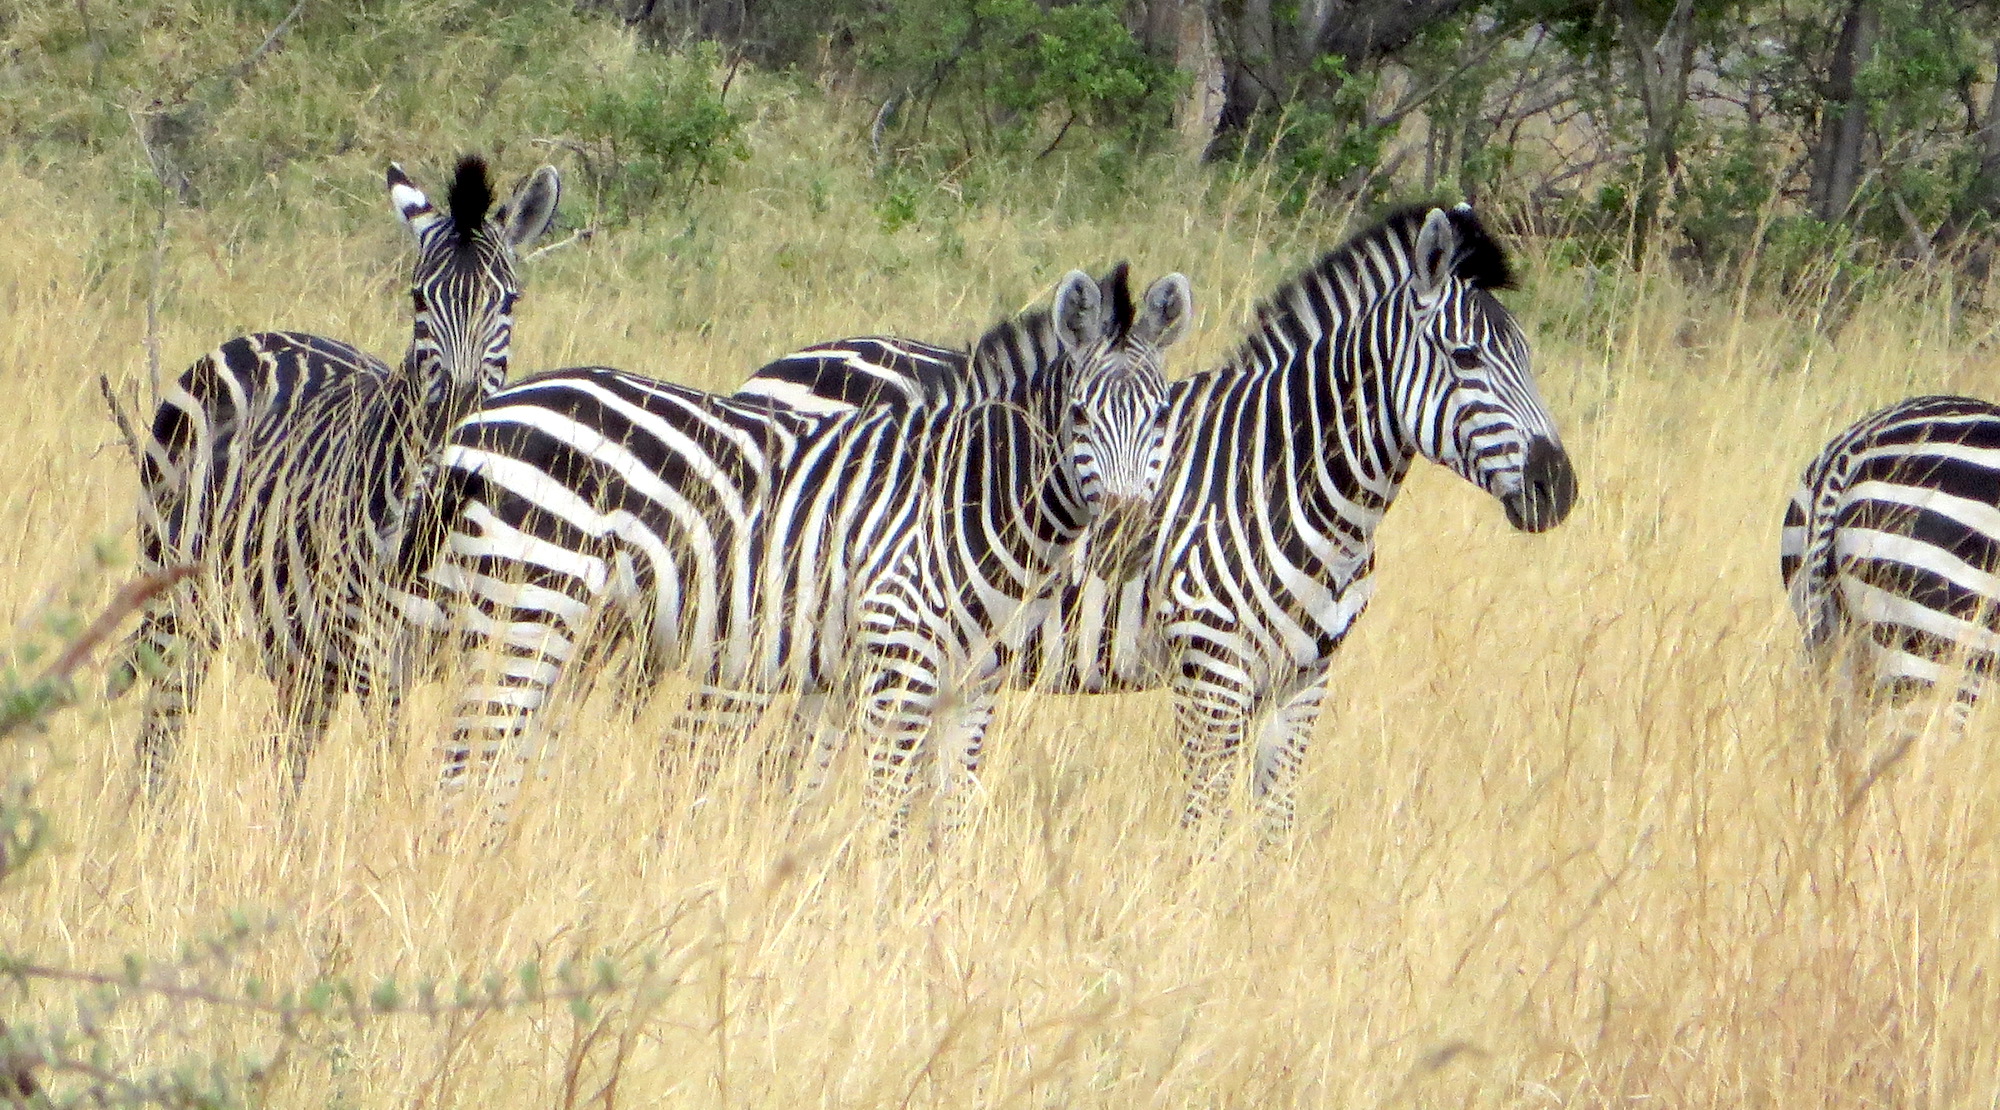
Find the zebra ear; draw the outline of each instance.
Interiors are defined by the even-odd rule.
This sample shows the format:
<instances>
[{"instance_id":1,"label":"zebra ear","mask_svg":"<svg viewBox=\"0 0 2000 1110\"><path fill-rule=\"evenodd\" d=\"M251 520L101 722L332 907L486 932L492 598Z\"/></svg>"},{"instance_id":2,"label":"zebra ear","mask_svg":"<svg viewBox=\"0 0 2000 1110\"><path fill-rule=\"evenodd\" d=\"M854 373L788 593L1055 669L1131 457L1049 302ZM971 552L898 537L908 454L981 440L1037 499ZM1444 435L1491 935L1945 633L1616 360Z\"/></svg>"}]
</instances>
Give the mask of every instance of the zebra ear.
<instances>
[{"instance_id":1,"label":"zebra ear","mask_svg":"<svg viewBox=\"0 0 2000 1110\"><path fill-rule=\"evenodd\" d=\"M1072 350L1081 349L1098 340L1103 329L1104 319L1103 295L1096 282L1080 270L1072 270L1064 278L1056 291L1052 313L1052 319L1059 338L1064 345Z\"/></svg>"},{"instance_id":2,"label":"zebra ear","mask_svg":"<svg viewBox=\"0 0 2000 1110\"><path fill-rule=\"evenodd\" d=\"M554 221L560 195L560 178L555 166L544 165L531 175L496 214L495 219L502 226L506 240L512 248L519 249L545 233Z\"/></svg>"},{"instance_id":3,"label":"zebra ear","mask_svg":"<svg viewBox=\"0 0 2000 1110\"><path fill-rule=\"evenodd\" d=\"M387 186L391 203L399 217L415 236L419 239L440 220L441 216L423 192L414 184L397 163L391 162L387 172Z\"/></svg>"},{"instance_id":4,"label":"zebra ear","mask_svg":"<svg viewBox=\"0 0 2000 1110\"><path fill-rule=\"evenodd\" d=\"M1184 337L1189 329L1192 313L1191 287L1188 279L1176 271L1154 282L1144 295L1142 313L1134 325L1132 334L1135 339L1156 349L1170 346Z\"/></svg>"},{"instance_id":5,"label":"zebra ear","mask_svg":"<svg viewBox=\"0 0 2000 1110\"><path fill-rule=\"evenodd\" d=\"M1453 261L1457 248L1457 235L1448 215L1443 208L1433 208L1427 215L1414 247L1412 287L1419 300L1429 302L1437 296L1453 273Z\"/></svg>"}]
</instances>

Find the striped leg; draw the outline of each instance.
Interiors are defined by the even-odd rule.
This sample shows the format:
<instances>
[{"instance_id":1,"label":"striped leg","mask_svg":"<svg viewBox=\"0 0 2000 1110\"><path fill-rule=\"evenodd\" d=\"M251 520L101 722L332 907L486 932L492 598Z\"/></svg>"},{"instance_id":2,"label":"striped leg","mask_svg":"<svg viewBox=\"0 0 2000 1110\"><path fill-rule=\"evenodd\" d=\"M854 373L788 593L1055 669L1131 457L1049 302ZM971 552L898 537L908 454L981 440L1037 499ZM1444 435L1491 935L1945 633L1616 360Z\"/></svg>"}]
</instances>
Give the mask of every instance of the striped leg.
<instances>
[{"instance_id":1,"label":"striped leg","mask_svg":"<svg viewBox=\"0 0 2000 1110\"><path fill-rule=\"evenodd\" d=\"M1248 688L1218 684L1208 673L1188 666L1174 680L1176 722L1182 739L1184 770L1189 792L1182 816L1182 826L1191 826L1229 811L1229 798L1239 753L1249 733L1256 706L1252 692Z\"/></svg>"},{"instance_id":2,"label":"striped leg","mask_svg":"<svg viewBox=\"0 0 2000 1110\"><path fill-rule=\"evenodd\" d=\"M1302 673L1298 678L1304 684L1267 715L1259 732L1252 796L1258 807L1262 831L1267 841L1278 841L1290 835L1295 819L1295 794L1310 736L1328 687L1328 670Z\"/></svg>"},{"instance_id":3,"label":"striped leg","mask_svg":"<svg viewBox=\"0 0 2000 1110\"><path fill-rule=\"evenodd\" d=\"M871 817L886 824L890 839L900 838L907 828L912 796L922 761L935 757L935 752L925 742L931 730L932 713L937 699L936 684L892 667L884 667L871 678L860 699L859 723L869 743L868 806Z\"/></svg>"},{"instance_id":4,"label":"striped leg","mask_svg":"<svg viewBox=\"0 0 2000 1110\"><path fill-rule=\"evenodd\" d=\"M805 761L803 767L805 777L798 793L802 799L815 797L825 788L834 762L846 746L850 730L848 725L853 716L853 707L842 702L846 712L829 708L834 704L828 695L812 695L802 699L794 714L794 726Z\"/></svg>"},{"instance_id":5,"label":"striped leg","mask_svg":"<svg viewBox=\"0 0 2000 1110\"><path fill-rule=\"evenodd\" d=\"M482 615L469 622L475 634L484 633L488 650L462 695L452 737L443 750L440 787L449 813L470 781L488 785L489 813L495 823L503 822L522 784L528 761L536 755L529 727L537 722L544 733L553 732L553 724L536 717L550 699L552 688L569 663L577 639L554 626L559 618L547 613L544 620L502 621ZM553 743L544 737L541 744L545 749Z\"/></svg>"},{"instance_id":6,"label":"striped leg","mask_svg":"<svg viewBox=\"0 0 2000 1110\"><path fill-rule=\"evenodd\" d=\"M302 791L311 757L324 739L333 709L342 690L340 675L336 671L315 669L307 672L287 671L280 676L278 688L281 717L278 735L273 738L273 759L288 772L289 789L284 798L289 805Z\"/></svg>"},{"instance_id":7,"label":"striped leg","mask_svg":"<svg viewBox=\"0 0 2000 1110\"><path fill-rule=\"evenodd\" d=\"M170 770L185 728L185 718L197 700L213 656L214 644L202 632L204 625L195 621L191 630L184 627L184 615L192 610L192 593L178 594L168 604L147 613L137 634L137 650L150 656L159 670L147 693L138 748L140 775L147 800L160 801L172 789Z\"/></svg>"},{"instance_id":8,"label":"striped leg","mask_svg":"<svg viewBox=\"0 0 2000 1110\"><path fill-rule=\"evenodd\" d=\"M959 696L955 707L947 714L948 722L938 741L939 758L953 758L954 766L941 766L940 827L947 832L957 830L965 824L971 809L981 792L978 774L982 762L984 738L994 717L1000 674L994 673L983 678Z\"/></svg>"},{"instance_id":9,"label":"striped leg","mask_svg":"<svg viewBox=\"0 0 2000 1110\"><path fill-rule=\"evenodd\" d=\"M756 690L737 690L706 683L689 697L688 702L669 724L670 736L690 746L696 756L694 773L697 789L704 791L713 784L728 756L738 751L770 706L772 695Z\"/></svg>"}]
</instances>

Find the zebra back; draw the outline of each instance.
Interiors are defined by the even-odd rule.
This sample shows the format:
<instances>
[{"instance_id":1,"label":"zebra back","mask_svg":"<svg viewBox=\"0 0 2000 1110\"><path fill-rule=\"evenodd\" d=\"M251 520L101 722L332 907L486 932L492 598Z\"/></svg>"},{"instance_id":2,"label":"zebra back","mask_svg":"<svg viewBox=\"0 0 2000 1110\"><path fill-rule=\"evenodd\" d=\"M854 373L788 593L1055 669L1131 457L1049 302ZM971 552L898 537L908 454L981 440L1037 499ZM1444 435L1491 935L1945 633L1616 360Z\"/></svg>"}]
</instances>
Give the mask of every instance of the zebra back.
<instances>
[{"instance_id":1,"label":"zebra back","mask_svg":"<svg viewBox=\"0 0 2000 1110\"><path fill-rule=\"evenodd\" d=\"M461 782L473 762L495 763L587 645L630 634L648 665L690 671L710 689L825 692L856 675L860 626L880 635L875 649L893 654L921 641L927 665L889 669L937 687L936 661L964 656L968 643L1045 585L1048 566L1091 518L1070 437L1079 353L1104 350L1098 289L1079 273L1065 280L1054 310L1030 313L989 330L969 352L956 352L934 396L808 412L758 395L722 397L597 367L551 372L500 391L455 431L441 458L452 530L402 609L415 624L433 630L460 629L494 649L493 675L469 688L445 771L446 782Z\"/></svg>"},{"instance_id":2,"label":"zebra back","mask_svg":"<svg viewBox=\"0 0 2000 1110\"><path fill-rule=\"evenodd\" d=\"M1851 631L1865 637L1875 685L1898 693L1930 687L1956 658L1974 675L1990 672L2000 654L2000 457L2000 405L1964 396L1919 396L1870 414L1835 437L1809 465L1787 508L1781 536L1780 571L1810 652L1826 658L1840 633Z\"/></svg>"},{"instance_id":3,"label":"zebra back","mask_svg":"<svg viewBox=\"0 0 2000 1110\"><path fill-rule=\"evenodd\" d=\"M242 633L257 643L262 667L279 682L290 716L303 718L301 747L309 747L332 700L351 681L366 691L370 613L381 602L383 576L405 528L404 504L423 460L452 423L504 377L515 298L514 252L547 229L558 195L555 172L546 167L528 180L507 204L495 208L484 161L461 159L442 212L393 164L386 175L390 203L417 241L418 256L411 283L414 318L410 349L396 368L338 341L302 333L274 332L234 338L184 372L162 398L142 453L139 540L144 570L191 564L199 571L154 605L134 639L134 650L155 654L168 664L149 706L141 750L153 782L201 678L207 648ZM128 658L113 684L136 677L136 658Z\"/></svg>"}]
</instances>

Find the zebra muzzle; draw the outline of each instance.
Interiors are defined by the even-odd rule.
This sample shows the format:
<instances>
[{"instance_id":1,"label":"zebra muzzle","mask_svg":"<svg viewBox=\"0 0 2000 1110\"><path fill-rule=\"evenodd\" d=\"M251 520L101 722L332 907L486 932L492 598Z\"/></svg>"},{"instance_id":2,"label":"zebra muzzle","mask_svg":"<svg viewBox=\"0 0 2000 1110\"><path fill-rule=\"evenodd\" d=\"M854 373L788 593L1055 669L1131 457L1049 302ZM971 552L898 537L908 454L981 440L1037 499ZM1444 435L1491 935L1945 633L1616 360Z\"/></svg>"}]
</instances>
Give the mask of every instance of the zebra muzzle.
<instances>
[{"instance_id":1,"label":"zebra muzzle","mask_svg":"<svg viewBox=\"0 0 2000 1110\"><path fill-rule=\"evenodd\" d=\"M1105 498L1102 504L1102 511L1092 528L1088 562L1092 573L1113 582L1125 581L1142 575L1159 527L1151 498Z\"/></svg>"},{"instance_id":2,"label":"zebra muzzle","mask_svg":"<svg viewBox=\"0 0 2000 1110\"><path fill-rule=\"evenodd\" d=\"M1502 501L1509 523L1518 530L1537 533L1552 529L1564 521L1574 505L1578 490L1576 473L1566 451L1557 443L1545 437L1537 437L1530 442L1522 472L1522 484L1518 490L1503 497Z\"/></svg>"}]
</instances>

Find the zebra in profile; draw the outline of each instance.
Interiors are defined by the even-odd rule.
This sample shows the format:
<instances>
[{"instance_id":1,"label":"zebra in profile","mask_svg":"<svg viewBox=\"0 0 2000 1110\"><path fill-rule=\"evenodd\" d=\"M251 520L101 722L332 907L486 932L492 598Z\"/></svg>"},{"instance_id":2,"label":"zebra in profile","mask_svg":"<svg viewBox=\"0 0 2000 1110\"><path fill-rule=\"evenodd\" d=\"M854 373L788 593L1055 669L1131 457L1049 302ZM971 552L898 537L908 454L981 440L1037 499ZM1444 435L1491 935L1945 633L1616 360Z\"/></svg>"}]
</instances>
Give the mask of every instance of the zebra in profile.
<instances>
[{"instance_id":1,"label":"zebra in profile","mask_svg":"<svg viewBox=\"0 0 2000 1110\"><path fill-rule=\"evenodd\" d=\"M1859 421L1833 439L1807 469L1787 508L1782 531L1780 569L1810 652L1823 663L1834 663L1845 633L1858 640L1863 683L1900 704L1951 680L1950 728L1960 732L1983 682L2000 660L2000 405L1962 396L1920 396L1892 405Z\"/></svg>"},{"instance_id":2,"label":"zebra in profile","mask_svg":"<svg viewBox=\"0 0 2000 1110\"><path fill-rule=\"evenodd\" d=\"M405 526L405 505L418 472L452 426L505 380L517 286L516 251L546 231L555 214L560 182L552 166L539 169L497 210L484 160L466 156L458 165L441 212L396 164L386 171L389 200L419 248L411 283L414 318L411 344L398 368L336 340L287 331L233 337L182 373L160 402L141 453L138 528L141 569L152 574L177 565L197 568L147 608L118 682L135 679L140 657L158 660L138 748L147 793L157 795L214 651L230 636L249 639L278 690L285 719L296 731L282 747L293 790L302 785L310 756L343 689L371 695L379 645L370 624L387 610L386 579Z\"/></svg>"},{"instance_id":3,"label":"zebra in profile","mask_svg":"<svg viewBox=\"0 0 2000 1110\"><path fill-rule=\"evenodd\" d=\"M1507 256L1468 207L1398 209L1280 287L1259 309L1253 332L1224 366L1171 383L1168 400L1166 472L1147 541L1134 558L1104 552L1093 534L1078 546L1069 578L1043 620L1009 641L1008 682L1056 694L1172 689L1189 793L1182 820L1190 824L1225 806L1241 749L1253 747L1252 792L1268 835L1283 836L1292 827L1297 777L1326 691L1331 660L1373 593L1374 533L1418 455L1441 464L1500 500L1512 526L1542 532L1563 522L1576 499L1576 475L1530 373L1527 340L1494 293L1512 284ZM814 392L821 408L839 405L848 386L827 380ZM858 381L893 376L894 367L864 366L850 371ZM960 727L974 734L985 727L988 703Z\"/></svg>"},{"instance_id":4,"label":"zebra in profile","mask_svg":"<svg viewBox=\"0 0 2000 1110\"><path fill-rule=\"evenodd\" d=\"M437 486L436 529L417 529L425 572L402 606L417 627L485 638L499 658L465 693L443 771L448 798L477 766L495 775L494 805L503 810L520 784L527 725L581 651L626 637L648 668L691 672L707 697L756 699L786 691L827 698L859 717L870 737L871 803L900 816L921 760L976 773L977 746L940 754L923 743L940 701L990 698L997 675L993 633L1017 620L1034 621L1072 544L1099 515L1132 515L1151 494L1165 386L1158 353L1181 336L1190 312L1186 279L1174 274L1158 282L1136 314L1120 267L1103 288L1074 271L1059 285L1051 308L996 325L967 353L910 345L912 391L904 400L817 413L759 398L727 398L599 367L548 372L498 392L452 433Z\"/></svg>"}]
</instances>

